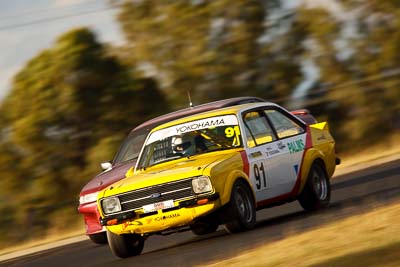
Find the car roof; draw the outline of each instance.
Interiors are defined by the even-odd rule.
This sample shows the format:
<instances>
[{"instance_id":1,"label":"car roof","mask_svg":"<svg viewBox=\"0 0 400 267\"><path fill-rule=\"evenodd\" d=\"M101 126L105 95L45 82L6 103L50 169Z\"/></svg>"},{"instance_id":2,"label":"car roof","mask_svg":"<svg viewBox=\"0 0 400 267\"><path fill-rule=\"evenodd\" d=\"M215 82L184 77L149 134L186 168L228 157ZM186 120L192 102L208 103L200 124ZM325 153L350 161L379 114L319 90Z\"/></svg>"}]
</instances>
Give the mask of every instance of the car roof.
<instances>
[{"instance_id":1,"label":"car roof","mask_svg":"<svg viewBox=\"0 0 400 267\"><path fill-rule=\"evenodd\" d=\"M244 97L238 97L215 101L183 109L166 114L149 120L141 124L132 130L129 134L132 134L137 131L144 129L144 128L151 129L159 125L163 124L167 122L192 115L226 107L229 107L247 103L252 103L267 102L263 99L258 97L251 97L248 96Z\"/></svg>"},{"instance_id":2,"label":"car roof","mask_svg":"<svg viewBox=\"0 0 400 267\"><path fill-rule=\"evenodd\" d=\"M262 102L258 103L249 103L226 107L216 109L203 112L202 113L194 114L166 122L158 126L153 128L151 131L152 132L175 125L195 120L200 119L207 117L214 117L224 115L232 114L236 114L244 110L261 107L268 106L278 106L277 104L270 102Z\"/></svg>"}]
</instances>

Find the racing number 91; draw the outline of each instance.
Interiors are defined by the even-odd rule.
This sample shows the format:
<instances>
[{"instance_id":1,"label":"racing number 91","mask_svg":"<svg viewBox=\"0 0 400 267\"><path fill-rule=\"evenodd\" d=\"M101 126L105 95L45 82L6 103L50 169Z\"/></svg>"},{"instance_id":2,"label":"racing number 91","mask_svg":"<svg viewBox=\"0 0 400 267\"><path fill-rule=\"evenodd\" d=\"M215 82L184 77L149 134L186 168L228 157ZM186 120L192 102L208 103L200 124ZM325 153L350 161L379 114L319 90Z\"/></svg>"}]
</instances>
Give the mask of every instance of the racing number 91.
<instances>
[{"instance_id":1,"label":"racing number 91","mask_svg":"<svg viewBox=\"0 0 400 267\"><path fill-rule=\"evenodd\" d=\"M264 166L262 162L261 162L259 167L257 164L254 164L253 169L254 167L254 174L256 182L256 186L257 190L263 189L267 188L267 181Z\"/></svg>"},{"instance_id":2,"label":"racing number 91","mask_svg":"<svg viewBox=\"0 0 400 267\"><path fill-rule=\"evenodd\" d=\"M225 136L228 138L233 138L232 146L240 146L240 131L238 126L233 126L235 127L227 127L225 130Z\"/></svg>"}]
</instances>

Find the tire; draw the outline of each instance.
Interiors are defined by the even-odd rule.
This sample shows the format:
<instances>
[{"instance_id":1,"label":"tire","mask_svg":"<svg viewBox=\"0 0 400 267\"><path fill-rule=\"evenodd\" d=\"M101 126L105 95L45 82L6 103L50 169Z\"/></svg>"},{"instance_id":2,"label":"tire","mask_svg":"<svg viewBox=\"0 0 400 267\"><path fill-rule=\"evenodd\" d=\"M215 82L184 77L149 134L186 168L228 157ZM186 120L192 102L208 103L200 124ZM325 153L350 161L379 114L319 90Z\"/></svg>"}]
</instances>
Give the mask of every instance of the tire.
<instances>
[{"instance_id":1,"label":"tire","mask_svg":"<svg viewBox=\"0 0 400 267\"><path fill-rule=\"evenodd\" d=\"M205 223L199 222L201 223L196 223L191 225L190 227L192 232L196 235L200 235L198 236L209 234L215 232L218 228L218 224L209 223Z\"/></svg>"},{"instance_id":2,"label":"tire","mask_svg":"<svg viewBox=\"0 0 400 267\"><path fill-rule=\"evenodd\" d=\"M328 178L324 169L321 165L314 163L311 168L305 185L303 190L299 196L298 200L303 209L307 211L314 211L324 207L328 206L330 200L331 190L330 183Z\"/></svg>"},{"instance_id":3,"label":"tire","mask_svg":"<svg viewBox=\"0 0 400 267\"><path fill-rule=\"evenodd\" d=\"M142 236L135 234L128 234L118 235L111 232L107 230L107 237L109 242L109 246L114 255L120 258L126 258L139 255L142 251L144 246L144 239Z\"/></svg>"},{"instance_id":4,"label":"tire","mask_svg":"<svg viewBox=\"0 0 400 267\"><path fill-rule=\"evenodd\" d=\"M231 199L228 205L228 215L232 216L233 220L226 223L225 228L228 232L233 233L241 232L247 230L254 228L256 221L256 214L255 203L251 192L249 187L244 182L239 180L234 183L231 194Z\"/></svg>"},{"instance_id":5,"label":"tire","mask_svg":"<svg viewBox=\"0 0 400 267\"><path fill-rule=\"evenodd\" d=\"M92 234L88 235L88 236L92 242L96 244L100 244L103 245L108 243L107 237L107 233L105 232L99 232L101 233Z\"/></svg>"}]
</instances>

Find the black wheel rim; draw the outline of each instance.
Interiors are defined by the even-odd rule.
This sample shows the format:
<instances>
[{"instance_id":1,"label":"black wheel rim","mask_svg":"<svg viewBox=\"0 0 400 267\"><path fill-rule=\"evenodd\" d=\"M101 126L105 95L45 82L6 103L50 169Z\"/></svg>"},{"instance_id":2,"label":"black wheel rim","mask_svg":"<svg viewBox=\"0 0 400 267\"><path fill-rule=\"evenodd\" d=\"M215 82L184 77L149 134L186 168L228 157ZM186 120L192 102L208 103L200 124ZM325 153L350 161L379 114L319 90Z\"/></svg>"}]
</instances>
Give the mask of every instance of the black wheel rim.
<instances>
[{"instance_id":1,"label":"black wheel rim","mask_svg":"<svg viewBox=\"0 0 400 267\"><path fill-rule=\"evenodd\" d=\"M236 205L241 218L244 219L245 222L251 222L253 216L252 211L252 206L249 198L247 193L243 188L239 187L237 189L236 201Z\"/></svg>"},{"instance_id":2,"label":"black wheel rim","mask_svg":"<svg viewBox=\"0 0 400 267\"><path fill-rule=\"evenodd\" d=\"M312 179L313 187L317 197L321 200L325 200L327 198L328 192L328 186L327 181L323 175L321 175L321 173L317 171L314 171L313 174Z\"/></svg>"}]
</instances>

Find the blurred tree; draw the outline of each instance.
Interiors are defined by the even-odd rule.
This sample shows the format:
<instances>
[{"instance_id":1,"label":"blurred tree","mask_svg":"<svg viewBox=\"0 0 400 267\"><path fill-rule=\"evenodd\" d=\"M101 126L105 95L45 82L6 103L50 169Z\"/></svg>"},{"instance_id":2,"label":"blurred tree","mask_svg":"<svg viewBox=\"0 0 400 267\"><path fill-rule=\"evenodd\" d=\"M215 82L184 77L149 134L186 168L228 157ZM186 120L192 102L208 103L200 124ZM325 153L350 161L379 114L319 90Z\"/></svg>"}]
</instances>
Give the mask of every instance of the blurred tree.
<instances>
[{"instance_id":1,"label":"blurred tree","mask_svg":"<svg viewBox=\"0 0 400 267\"><path fill-rule=\"evenodd\" d=\"M349 0L345 1L336 1L341 9L335 11L329 10L325 7L315 8L301 7L297 10L294 22L294 29L299 28L303 31L308 47L308 51L304 56L314 61L320 70L320 83L324 88L325 101L320 101L315 107L321 109L323 113L328 113L336 136L340 141L338 146L350 146L355 148L355 143L362 147L381 138L381 132L389 133L397 127L395 123L400 109L400 91L398 90L400 74L399 56L400 40L398 28L400 21L398 14L400 5L398 1L366 1Z\"/></svg>"},{"instance_id":2,"label":"blurred tree","mask_svg":"<svg viewBox=\"0 0 400 267\"><path fill-rule=\"evenodd\" d=\"M352 77L350 60L341 60L337 55L339 53L335 44L341 37L341 22L325 8L311 8L302 6L297 9L292 23L291 32L303 37L304 50L301 55L304 60L311 60L319 68L319 82L316 89L321 93L317 94L316 103L312 101L314 98L309 96L313 94L313 88L309 88L308 97L311 101L305 102L307 107L316 115L324 114L328 114L332 130L336 138L343 140L347 139L349 133L343 130L343 124L349 121L348 113L355 106L357 95L362 94L356 85L348 90L335 90L336 86L341 85L352 80Z\"/></svg>"},{"instance_id":3,"label":"blurred tree","mask_svg":"<svg viewBox=\"0 0 400 267\"><path fill-rule=\"evenodd\" d=\"M125 1L120 10L118 18L127 39L131 60L138 63L142 71L160 80L169 97L178 107L187 103L186 91L190 91L195 103L241 95L255 95L263 97L279 96L288 93L293 86L301 80L300 64L295 56L302 42L288 38L282 37L276 40L264 42L262 37L270 35L271 30L282 27L281 23L269 23L269 11L279 9L281 1L273 0L258 1L254 0L172 1Z\"/></svg>"},{"instance_id":4,"label":"blurred tree","mask_svg":"<svg viewBox=\"0 0 400 267\"><path fill-rule=\"evenodd\" d=\"M10 94L1 105L0 162L1 183L6 186L0 188L1 196L12 196L9 201L2 203L0 210L18 207L12 219L22 238L27 234L16 226L22 226L28 222L39 228L47 228L53 214L67 205L75 207L79 192L85 182L101 169L94 167L93 160L98 164L98 158L93 158L94 149L98 149L107 159L111 159L124 135L136 125L157 114L164 113L169 108L156 83L150 79L140 79L133 76L130 68L120 63L118 59L107 54L107 49L97 41L95 35L86 28L73 30L59 37L54 46L35 57L15 76ZM157 101L157 105L149 105L150 100ZM102 150L104 144L108 145ZM114 142L105 141L110 139Z\"/></svg>"},{"instance_id":5,"label":"blurred tree","mask_svg":"<svg viewBox=\"0 0 400 267\"><path fill-rule=\"evenodd\" d=\"M346 7L350 10L357 10L356 16L357 20L357 32L359 37L354 44L355 55L354 60L356 65L355 70L357 74L357 79L362 82L360 85L363 89L364 93L362 110L360 108L360 113L365 117L364 122L369 126L365 131L364 136L368 136L370 141L373 138L380 138L380 131L389 132L398 128L400 109L400 66L400 2L395 0L387 1L368 0L362 2L351 0L353 1L344 1Z\"/></svg>"}]
</instances>

